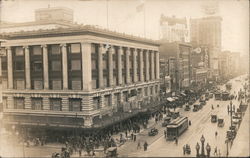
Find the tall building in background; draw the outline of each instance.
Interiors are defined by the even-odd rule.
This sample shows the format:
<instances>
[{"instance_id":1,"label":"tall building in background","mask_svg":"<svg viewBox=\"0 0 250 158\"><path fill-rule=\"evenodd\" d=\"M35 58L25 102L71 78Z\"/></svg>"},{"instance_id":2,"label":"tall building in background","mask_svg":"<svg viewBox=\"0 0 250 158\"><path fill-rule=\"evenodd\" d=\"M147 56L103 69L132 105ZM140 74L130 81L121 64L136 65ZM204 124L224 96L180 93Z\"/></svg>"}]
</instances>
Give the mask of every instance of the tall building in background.
<instances>
[{"instance_id":1,"label":"tall building in background","mask_svg":"<svg viewBox=\"0 0 250 158\"><path fill-rule=\"evenodd\" d=\"M189 42L189 35L187 19L185 18L176 18L175 16L171 17L167 17L162 14L160 18L160 31L161 29L160 39L161 41L170 42Z\"/></svg>"},{"instance_id":2,"label":"tall building in background","mask_svg":"<svg viewBox=\"0 0 250 158\"><path fill-rule=\"evenodd\" d=\"M201 18L195 19L191 19L190 22L190 36L191 42L196 44L199 45L205 45L208 47L209 51L209 67L211 72L211 76L210 77L217 79L219 74L218 68L219 70L218 63L218 56L221 51L221 35L222 33L221 28L221 24L222 18L218 16L210 16L208 17Z\"/></svg>"},{"instance_id":3,"label":"tall building in background","mask_svg":"<svg viewBox=\"0 0 250 158\"><path fill-rule=\"evenodd\" d=\"M191 72L191 65L190 56L192 48L193 47L189 44L180 42L174 42L170 43L162 43L160 46L160 58L161 60L165 59L169 64L169 74L171 81L171 91L174 92L180 92L185 89L189 88L191 80L192 75ZM161 69L160 71L165 71Z\"/></svg>"}]
</instances>

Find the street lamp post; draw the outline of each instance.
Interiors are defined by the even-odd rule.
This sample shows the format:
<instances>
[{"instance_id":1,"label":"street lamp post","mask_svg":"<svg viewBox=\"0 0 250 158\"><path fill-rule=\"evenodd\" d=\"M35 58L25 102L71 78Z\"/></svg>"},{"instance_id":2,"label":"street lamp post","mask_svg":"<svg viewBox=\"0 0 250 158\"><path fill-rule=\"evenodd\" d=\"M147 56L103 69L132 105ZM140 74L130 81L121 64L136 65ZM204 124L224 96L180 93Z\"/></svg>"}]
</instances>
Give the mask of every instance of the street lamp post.
<instances>
[{"instance_id":1,"label":"street lamp post","mask_svg":"<svg viewBox=\"0 0 250 158\"><path fill-rule=\"evenodd\" d=\"M230 111L229 109L231 120L231 128L232 126L232 116L233 110L232 101L230 101L230 109L229 107Z\"/></svg>"},{"instance_id":2,"label":"street lamp post","mask_svg":"<svg viewBox=\"0 0 250 158\"><path fill-rule=\"evenodd\" d=\"M199 157L199 152L200 146L198 142L197 141L196 148L196 157Z\"/></svg>"},{"instance_id":3,"label":"street lamp post","mask_svg":"<svg viewBox=\"0 0 250 158\"><path fill-rule=\"evenodd\" d=\"M207 151L207 157L209 158L210 156L211 148L209 144L207 143L206 149Z\"/></svg>"},{"instance_id":4,"label":"street lamp post","mask_svg":"<svg viewBox=\"0 0 250 158\"><path fill-rule=\"evenodd\" d=\"M225 141L227 145L227 146L226 150L227 148L226 153L227 158L229 153L228 148L228 144L229 140L228 139Z\"/></svg>"},{"instance_id":5,"label":"street lamp post","mask_svg":"<svg viewBox=\"0 0 250 158\"><path fill-rule=\"evenodd\" d=\"M204 148L205 139L203 135L202 136L200 140L202 145L201 150L201 157L205 157L205 153Z\"/></svg>"}]
</instances>

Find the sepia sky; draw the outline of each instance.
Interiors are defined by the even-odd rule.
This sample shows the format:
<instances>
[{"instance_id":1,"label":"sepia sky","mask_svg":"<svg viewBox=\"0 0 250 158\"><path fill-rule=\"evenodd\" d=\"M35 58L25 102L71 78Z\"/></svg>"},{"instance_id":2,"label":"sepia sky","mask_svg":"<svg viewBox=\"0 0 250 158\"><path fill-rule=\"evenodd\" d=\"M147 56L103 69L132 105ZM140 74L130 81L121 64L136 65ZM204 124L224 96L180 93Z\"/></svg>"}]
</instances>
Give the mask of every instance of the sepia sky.
<instances>
[{"instance_id":1,"label":"sepia sky","mask_svg":"<svg viewBox=\"0 0 250 158\"><path fill-rule=\"evenodd\" d=\"M80 24L98 25L107 28L107 5L108 7L108 28L119 32L123 32L143 37L144 35L144 24L143 11L137 12L136 7L144 2L145 10L145 22L146 38L157 39L159 38L159 23L160 15L182 17L193 18L205 16L201 6L210 1L208 0L130 0L108 0L108 4L106 0L3 0L1 6L1 21L18 22L34 21L34 10L39 8L56 7L67 7L74 10L74 21ZM243 53L249 53L249 4L248 0L219 0L218 5L219 7L217 15L219 15L223 18L222 25L222 50L228 50Z\"/></svg>"}]
</instances>

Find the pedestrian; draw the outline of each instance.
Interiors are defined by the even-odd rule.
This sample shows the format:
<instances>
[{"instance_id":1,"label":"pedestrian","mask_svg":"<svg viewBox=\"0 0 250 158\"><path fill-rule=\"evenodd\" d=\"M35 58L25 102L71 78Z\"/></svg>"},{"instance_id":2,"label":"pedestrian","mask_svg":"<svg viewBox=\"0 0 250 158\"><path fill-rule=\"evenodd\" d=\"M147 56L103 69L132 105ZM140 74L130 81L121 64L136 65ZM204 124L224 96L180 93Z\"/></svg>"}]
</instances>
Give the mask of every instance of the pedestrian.
<instances>
[{"instance_id":1,"label":"pedestrian","mask_svg":"<svg viewBox=\"0 0 250 158\"><path fill-rule=\"evenodd\" d=\"M128 133L126 129L125 134L127 139L127 137Z\"/></svg>"},{"instance_id":2,"label":"pedestrian","mask_svg":"<svg viewBox=\"0 0 250 158\"><path fill-rule=\"evenodd\" d=\"M134 143L136 140L136 135L134 135Z\"/></svg>"},{"instance_id":3,"label":"pedestrian","mask_svg":"<svg viewBox=\"0 0 250 158\"><path fill-rule=\"evenodd\" d=\"M216 139L218 134L216 130L215 135Z\"/></svg>"},{"instance_id":4,"label":"pedestrian","mask_svg":"<svg viewBox=\"0 0 250 158\"><path fill-rule=\"evenodd\" d=\"M136 150L141 149L140 141L138 141L137 148L138 149Z\"/></svg>"},{"instance_id":5,"label":"pedestrian","mask_svg":"<svg viewBox=\"0 0 250 158\"><path fill-rule=\"evenodd\" d=\"M132 132L131 134L131 140L135 139L134 138L134 134Z\"/></svg>"},{"instance_id":6,"label":"pedestrian","mask_svg":"<svg viewBox=\"0 0 250 158\"><path fill-rule=\"evenodd\" d=\"M145 140L144 147L144 151L147 151L148 144Z\"/></svg>"},{"instance_id":7,"label":"pedestrian","mask_svg":"<svg viewBox=\"0 0 250 158\"><path fill-rule=\"evenodd\" d=\"M164 135L166 139L167 134L166 130L164 130Z\"/></svg>"},{"instance_id":8,"label":"pedestrian","mask_svg":"<svg viewBox=\"0 0 250 158\"><path fill-rule=\"evenodd\" d=\"M178 139L179 138L175 137L175 142L177 146L178 144Z\"/></svg>"},{"instance_id":9,"label":"pedestrian","mask_svg":"<svg viewBox=\"0 0 250 158\"><path fill-rule=\"evenodd\" d=\"M217 146L216 146L214 151L214 155L218 156L217 155Z\"/></svg>"},{"instance_id":10,"label":"pedestrian","mask_svg":"<svg viewBox=\"0 0 250 158\"><path fill-rule=\"evenodd\" d=\"M189 119L189 126L191 126L191 121Z\"/></svg>"},{"instance_id":11,"label":"pedestrian","mask_svg":"<svg viewBox=\"0 0 250 158\"><path fill-rule=\"evenodd\" d=\"M186 146L184 144L183 149L183 154L185 155Z\"/></svg>"}]
</instances>

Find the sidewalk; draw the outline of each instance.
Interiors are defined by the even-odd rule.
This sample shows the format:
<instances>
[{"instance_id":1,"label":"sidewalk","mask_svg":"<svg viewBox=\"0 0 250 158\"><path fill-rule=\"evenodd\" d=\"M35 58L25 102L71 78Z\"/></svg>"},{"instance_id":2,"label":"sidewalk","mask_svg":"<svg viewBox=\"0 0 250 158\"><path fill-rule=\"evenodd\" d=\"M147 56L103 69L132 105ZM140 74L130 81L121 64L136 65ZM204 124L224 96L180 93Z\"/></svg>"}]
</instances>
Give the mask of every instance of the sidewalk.
<instances>
[{"instance_id":1,"label":"sidewalk","mask_svg":"<svg viewBox=\"0 0 250 158\"><path fill-rule=\"evenodd\" d=\"M241 124L239 130L235 139L232 147L230 151L229 149L229 156L232 157L246 157L250 156L249 145L250 144L249 139L249 122L250 124L249 115L249 106L244 116Z\"/></svg>"}]
</instances>

